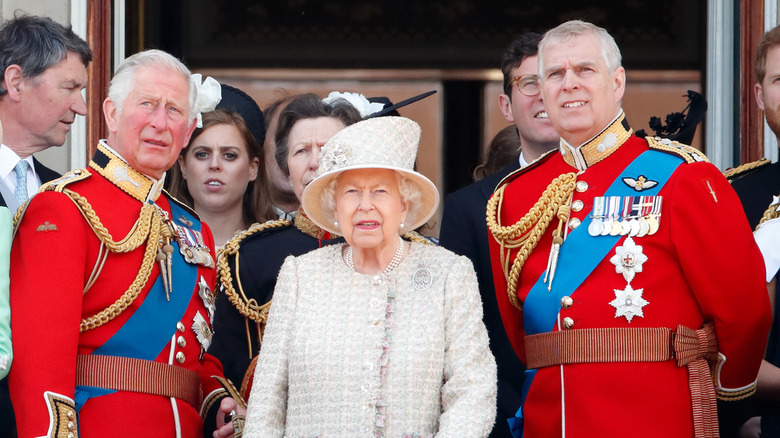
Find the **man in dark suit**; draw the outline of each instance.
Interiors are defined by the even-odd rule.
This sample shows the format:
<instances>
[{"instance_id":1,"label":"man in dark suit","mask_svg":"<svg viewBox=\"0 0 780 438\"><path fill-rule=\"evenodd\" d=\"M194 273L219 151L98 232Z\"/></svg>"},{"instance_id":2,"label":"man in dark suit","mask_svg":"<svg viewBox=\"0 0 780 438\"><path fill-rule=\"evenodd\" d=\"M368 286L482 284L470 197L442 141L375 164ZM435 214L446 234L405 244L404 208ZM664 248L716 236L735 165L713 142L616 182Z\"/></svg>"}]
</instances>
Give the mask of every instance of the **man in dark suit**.
<instances>
[{"instance_id":1,"label":"man in dark suit","mask_svg":"<svg viewBox=\"0 0 780 438\"><path fill-rule=\"evenodd\" d=\"M771 163L767 160L760 160L756 162L746 164L726 173L734 189L739 196L751 227L756 227L775 196L780 194L780 162ZM758 108L764 112L767 124L776 136L780 134L780 84L777 80L780 70L780 25L764 34L757 48L756 54L755 73L757 81L754 85L754 94Z\"/></svg>"},{"instance_id":2,"label":"man in dark suit","mask_svg":"<svg viewBox=\"0 0 780 438\"><path fill-rule=\"evenodd\" d=\"M46 17L19 15L5 23L0 31L0 70L3 74L0 83L0 119L4 130L3 143L0 147L0 202L13 210L36 193L41 184L60 176L33 158L33 154L54 146L62 146L77 114L85 116L87 109L81 92L87 85L87 67L92 58L92 52L86 42L75 34L70 27L63 26Z\"/></svg>"},{"instance_id":3,"label":"man in dark suit","mask_svg":"<svg viewBox=\"0 0 780 438\"><path fill-rule=\"evenodd\" d=\"M510 173L558 146L559 137L546 116L538 82L537 47L542 35L534 33L527 33L511 43L503 55L501 67L504 79L504 94L499 96L499 106L506 120L516 125L522 151L512 162L500 171L449 195L445 199L439 244L471 259L477 273L483 305L484 321L488 331L492 351L496 358L498 369L498 406L496 423L490 437L511 437L507 420L513 417L520 405L524 366L515 354L505 333L497 305L491 270L485 214L487 202L497 184Z\"/></svg>"},{"instance_id":4,"label":"man in dark suit","mask_svg":"<svg viewBox=\"0 0 780 438\"><path fill-rule=\"evenodd\" d=\"M86 42L75 34L70 27L66 27L46 17L19 15L4 23L0 31L0 69L3 75L0 79L0 118L3 130L2 143L0 147L0 205L9 207L12 212L37 192L41 184L59 177L58 173L42 165L33 155L50 147L63 145L77 113L83 117L88 110L80 91L87 86L87 66L92 59L92 52ZM8 437L16 435L14 416L8 391L7 378L0 381L0 436ZM0 321L0 324L7 325L7 321Z\"/></svg>"}]
</instances>

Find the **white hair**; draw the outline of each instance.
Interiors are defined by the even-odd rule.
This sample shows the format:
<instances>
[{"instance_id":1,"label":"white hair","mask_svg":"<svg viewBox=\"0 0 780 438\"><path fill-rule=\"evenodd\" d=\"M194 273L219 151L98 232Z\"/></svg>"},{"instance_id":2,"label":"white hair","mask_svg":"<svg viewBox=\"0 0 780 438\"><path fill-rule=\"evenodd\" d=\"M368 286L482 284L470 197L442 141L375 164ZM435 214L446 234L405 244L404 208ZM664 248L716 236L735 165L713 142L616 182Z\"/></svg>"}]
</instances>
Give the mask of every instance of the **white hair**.
<instances>
[{"instance_id":1,"label":"white hair","mask_svg":"<svg viewBox=\"0 0 780 438\"><path fill-rule=\"evenodd\" d=\"M133 89L135 76L138 69L151 67L181 75L188 84L189 94L188 123L192 122L196 116L195 108L197 99L197 87L190 79L191 71L179 60L166 52L155 49L151 49L134 54L122 61L110 82L108 96L115 105L118 113L121 113L125 99Z\"/></svg>"},{"instance_id":2,"label":"white hair","mask_svg":"<svg viewBox=\"0 0 780 438\"><path fill-rule=\"evenodd\" d=\"M579 36L587 35L591 35L595 36L600 45L602 57L608 69L612 73L622 65L622 59L620 51L613 37L604 29L593 24L579 20L570 20L546 32L539 45L538 54L538 60L539 78L544 81L543 68L543 59L545 50L553 43L563 43Z\"/></svg>"},{"instance_id":3,"label":"white hair","mask_svg":"<svg viewBox=\"0 0 780 438\"><path fill-rule=\"evenodd\" d=\"M401 172L393 171L397 177L398 187L402 202L408 205L407 215L404 221L405 225L399 231L402 233L409 231L408 226L416 222L419 214L423 206L422 201L422 196L420 187L412 180L408 178ZM326 187L324 187L321 196L321 204L325 218L332 223L335 221L335 208L336 206L335 195L341 173L330 181Z\"/></svg>"}]
</instances>

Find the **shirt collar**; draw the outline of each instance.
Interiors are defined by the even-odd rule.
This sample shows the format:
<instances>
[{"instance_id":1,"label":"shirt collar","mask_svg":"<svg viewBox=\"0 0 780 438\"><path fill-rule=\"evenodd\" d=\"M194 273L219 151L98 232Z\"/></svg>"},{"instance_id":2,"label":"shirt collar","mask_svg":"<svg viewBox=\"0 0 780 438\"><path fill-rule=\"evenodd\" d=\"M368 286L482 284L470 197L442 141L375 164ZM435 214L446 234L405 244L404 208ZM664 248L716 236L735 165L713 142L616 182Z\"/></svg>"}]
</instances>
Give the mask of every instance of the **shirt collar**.
<instances>
[{"instance_id":1,"label":"shirt collar","mask_svg":"<svg viewBox=\"0 0 780 438\"><path fill-rule=\"evenodd\" d=\"M273 210L277 214L279 219L282 220L288 220L293 221L296 216L297 216L298 212L298 210L293 211L291 212L287 212L283 210L277 206L272 206Z\"/></svg>"},{"instance_id":2,"label":"shirt collar","mask_svg":"<svg viewBox=\"0 0 780 438\"><path fill-rule=\"evenodd\" d=\"M4 180L10 176L18 162L22 160L12 149L4 144L0 144L0 180ZM37 176L32 155L24 159L29 164L29 168L32 172L33 176Z\"/></svg>"},{"instance_id":3,"label":"shirt collar","mask_svg":"<svg viewBox=\"0 0 780 438\"><path fill-rule=\"evenodd\" d=\"M524 156L522 151L521 151L518 158L520 168L521 167L523 167L527 165L528 163Z\"/></svg>"}]
</instances>

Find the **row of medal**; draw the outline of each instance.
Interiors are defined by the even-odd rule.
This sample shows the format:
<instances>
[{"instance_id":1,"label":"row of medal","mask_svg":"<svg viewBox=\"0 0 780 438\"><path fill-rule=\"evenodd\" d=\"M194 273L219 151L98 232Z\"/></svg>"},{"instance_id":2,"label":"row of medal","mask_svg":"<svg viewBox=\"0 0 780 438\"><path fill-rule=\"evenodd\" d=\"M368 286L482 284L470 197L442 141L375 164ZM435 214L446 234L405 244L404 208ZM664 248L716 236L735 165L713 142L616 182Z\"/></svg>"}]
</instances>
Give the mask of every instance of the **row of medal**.
<instances>
[{"instance_id":1,"label":"row of medal","mask_svg":"<svg viewBox=\"0 0 780 438\"><path fill-rule=\"evenodd\" d=\"M202 265L208 268L213 268L215 265L213 258L211 257L210 250L205 244L201 233L190 228L174 224L177 234L180 252L188 263Z\"/></svg>"},{"instance_id":2,"label":"row of medal","mask_svg":"<svg viewBox=\"0 0 780 438\"><path fill-rule=\"evenodd\" d=\"M661 213L662 196L609 196L594 198L593 210L591 214L592 221L588 227L588 231L591 236L604 236L608 235L615 236L619 235L635 237L642 237L655 234L658 230Z\"/></svg>"}]
</instances>

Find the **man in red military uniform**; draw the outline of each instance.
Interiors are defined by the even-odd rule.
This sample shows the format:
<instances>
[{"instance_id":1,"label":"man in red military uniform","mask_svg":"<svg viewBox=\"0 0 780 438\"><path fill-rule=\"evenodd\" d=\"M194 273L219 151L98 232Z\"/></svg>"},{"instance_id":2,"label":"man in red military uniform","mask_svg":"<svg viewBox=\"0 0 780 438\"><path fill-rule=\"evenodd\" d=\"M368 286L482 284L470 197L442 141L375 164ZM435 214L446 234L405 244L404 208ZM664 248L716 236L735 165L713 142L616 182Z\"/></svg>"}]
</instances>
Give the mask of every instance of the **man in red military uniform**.
<instances>
[{"instance_id":1,"label":"man in red military uniform","mask_svg":"<svg viewBox=\"0 0 780 438\"><path fill-rule=\"evenodd\" d=\"M649 437L718 436L715 399L736 400L752 395L765 344L770 317L761 259L736 196L718 170L691 147L659 139L641 139L633 135L620 106L625 88L625 73L620 64L620 53L612 37L602 28L572 20L548 32L540 45L539 61L544 107L562 139L560 148L503 179L487 206L496 292L505 328L518 356L528 365L523 405L513 426L516 435L528 438L614 436Z\"/></svg>"},{"instance_id":2,"label":"man in red military uniform","mask_svg":"<svg viewBox=\"0 0 780 438\"><path fill-rule=\"evenodd\" d=\"M11 289L12 329L16 358L10 377L10 386L20 437L200 437L221 426L220 431L232 432L232 424L225 425L225 415L236 405L226 397L236 392L230 383L221 384L222 369L218 361L206 352L211 339L211 320L214 310L214 248L211 232L194 214L161 191L164 173L177 159L195 126L196 85L190 83L189 69L167 53L155 50L135 54L121 64L111 83L103 109L110 135L101 142L87 169L76 170L49 184L29 203L17 229L12 250Z\"/></svg>"}]
</instances>

